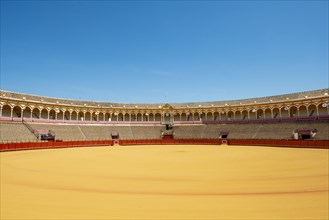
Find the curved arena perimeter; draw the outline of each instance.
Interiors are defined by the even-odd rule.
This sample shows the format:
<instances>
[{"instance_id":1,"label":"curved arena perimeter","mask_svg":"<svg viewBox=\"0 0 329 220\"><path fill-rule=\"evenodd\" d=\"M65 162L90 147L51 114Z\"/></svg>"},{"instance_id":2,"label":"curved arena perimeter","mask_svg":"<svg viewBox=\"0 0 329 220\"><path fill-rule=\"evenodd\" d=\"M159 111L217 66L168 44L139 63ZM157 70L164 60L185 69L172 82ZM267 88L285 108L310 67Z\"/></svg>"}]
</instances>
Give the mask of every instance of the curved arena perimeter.
<instances>
[{"instance_id":1,"label":"curved arena perimeter","mask_svg":"<svg viewBox=\"0 0 329 220\"><path fill-rule=\"evenodd\" d=\"M190 103L134 104L109 103L59 99L4 91L0 91L0 159L1 168L0 219L6 219L328 219L329 183L329 125L329 102L328 89L244 100Z\"/></svg>"},{"instance_id":2,"label":"curved arena perimeter","mask_svg":"<svg viewBox=\"0 0 329 220\"><path fill-rule=\"evenodd\" d=\"M230 145L263 145L328 148L328 136L329 102L328 89L321 89L312 91L258 98L228 101L185 103L137 104L112 103L61 99L4 91L0 91L0 138L2 151L20 149L99 145L128 144L213 144L226 143ZM45 142L41 140L49 140Z\"/></svg>"}]
</instances>

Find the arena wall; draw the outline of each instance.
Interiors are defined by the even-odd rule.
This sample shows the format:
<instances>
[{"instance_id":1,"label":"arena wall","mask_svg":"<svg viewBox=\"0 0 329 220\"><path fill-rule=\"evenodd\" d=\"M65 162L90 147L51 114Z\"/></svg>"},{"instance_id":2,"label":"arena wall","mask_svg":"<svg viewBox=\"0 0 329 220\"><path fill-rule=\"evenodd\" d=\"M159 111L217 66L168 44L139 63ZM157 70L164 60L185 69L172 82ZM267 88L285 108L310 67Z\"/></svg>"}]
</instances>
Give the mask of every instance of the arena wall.
<instances>
[{"instance_id":1,"label":"arena wall","mask_svg":"<svg viewBox=\"0 0 329 220\"><path fill-rule=\"evenodd\" d=\"M236 145L241 146L247 145L252 146L258 146L281 147L311 148L320 149L329 149L329 140L316 141L312 140L249 140L245 139L237 140L225 140L203 139L167 140L122 140L118 141L114 140L82 141L74 141L52 142L37 142L15 143L0 143L0 151L2 152L9 151L26 150L49 149L79 147L106 146L123 145L121 146L146 145L168 145L172 144L175 145L182 144L189 145L193 144L200 145L218 145L219 147L224 144L225 145L232 146Z\"/></svg>"}]
</instances>

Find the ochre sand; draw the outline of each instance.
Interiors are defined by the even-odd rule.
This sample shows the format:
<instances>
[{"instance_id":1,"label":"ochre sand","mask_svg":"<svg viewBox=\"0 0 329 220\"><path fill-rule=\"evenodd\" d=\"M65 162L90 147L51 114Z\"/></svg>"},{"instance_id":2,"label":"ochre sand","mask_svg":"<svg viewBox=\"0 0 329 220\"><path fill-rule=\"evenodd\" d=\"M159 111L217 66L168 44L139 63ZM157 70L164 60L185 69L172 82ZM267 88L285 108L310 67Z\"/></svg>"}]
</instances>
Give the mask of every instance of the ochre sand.
<instances>
[{"instance_id":1,"label":"ochre sand","mask_svg":"<svg viewBox=\"0 0 329 220\"><path fill-rule=\"evenodd\" d=\"M328 219L329 196L328 191L328 176L329 150L309 149L233 146L193 146L189 145L173 146L162 146L95 147L7 152L1 153L1 219L144 219Z\"/></svg>"}]
</instances>

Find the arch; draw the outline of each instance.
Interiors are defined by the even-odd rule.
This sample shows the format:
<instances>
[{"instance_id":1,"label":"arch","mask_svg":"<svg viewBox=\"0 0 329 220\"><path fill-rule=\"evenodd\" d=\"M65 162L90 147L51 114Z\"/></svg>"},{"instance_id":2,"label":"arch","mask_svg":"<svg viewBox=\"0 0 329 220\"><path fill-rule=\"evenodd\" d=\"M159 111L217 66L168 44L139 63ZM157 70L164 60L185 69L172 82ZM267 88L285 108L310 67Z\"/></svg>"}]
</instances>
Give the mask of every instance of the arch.
<instances>
[{"instance_id":1,"label":"arch","mask_svg":"<svg viewBox=\"0 0 329 220\"><path fill-rule=\"evenodd\" d=\"M90 112L86 112L85 115L85 116L84 120L87 121L91 121L91 113Z\"/></svg>"},{"instance_id":2,"label":"arch","mask_svg":"<svg viewBox=\"0 0 329 220\"><path fill-rule=\"evenodd\" d=\"M48 119L48 111L46 109L42 109L41 112L41 119Z\"/></svg>"},{"instance_id":3,"label":"arch","mask_svg":"<svg viewBox=\"0 0 329 220\"><path fill-rule=\"evenodd\" d=\"M71 115L71 120L75 120L76 122L78 119L78 113L75 111L73 111Z\"/></svg>"},{"instance_id":4,"label":"arch","mask_svg":"<svg viewBox=\"0 0 329 220\"><path fill-rule=\"evenodd\" d=\"M64 113L63 111L64 120L69 120L70 118L70 114L68 110L67 109Z\"/></svg>"},{"instance_id":5,"label":"arch","mask_svg":"<svg viewBox=\"0 0 329 220\"><path fill-rule=\"evenodd\" d=\"M39 119L40 117L40 109L35 107L32 111L32 118L34 118Z\"/></svg>"},{"instance_id":6,"label":"arch","mask_svg":"<svg viewBox=\"0 0 329 220\"><path fill-rule=\"evenodd\" d=\"M187 120L187 116L185 112L184 112L182 113L181 114L181 121L186 121Z\"/></svg>"},{"instance_id":7,"label":"arch","mask_svg":"<svg viewBox=\"0 0 329 220\"><path fill-rule=\"evenodd\" d=\"M246 120L249 119L248 116L248 110L244 109L246 110L242 110L241 113L242 120Z\"/></svg>"},{"instance_id":8,"label":"arch","mask_svg":"<svg viewBox=\"0 0 329 220\"><path fill-rule=\"evenodd\" d=\"M106 112L104 115L105 122L106 121L111 121L112 120L111 115L110 113Z\"/></svg>"},{"instance_id":9,"label":"arch","mask_svg":"<svg viewBox=\"0 0 329 220\"><path fill-rule=\"evenodd\" d=\"M118 121L124 121L124 114L122 113L118 113Z\"/></svg>"},{"instance_id":10,"label":"arch","mask_svg":"<svg viewBox=\"0 0 329 220\"><path fill-rule=\"evenodd\" d=\"M130 118L128 113L125 113L124 116L124 121L129 121L129 117Z\"/></svg>"},{"instance_id":11,"label":"arch","mask_svg":"<svg viewBox=\"0 0 329 220\"><path fill-rule=\"evenodd\" d=\"M205 115L205 119L208 120L213 120L213 112L207 112Z\"/></svg>"},{"instance_id":12,"label":"arch","mask_svg":"<svg viewBox=\"0 0 329 220\"><path fill-rule=\"evenodd\" d=\"M51 109L49 113L49 119L55 120L56 118L56 111L53 109Z\"/></svg>"},{"instance_id":13,"label":"arch","mask_svg":"<svg viewBox=\"0 0 329 220\"><path fill-rule=\"evenodd\" d=\"M308 116L318 116L318 113L317 108L315 104L311 104L307 107L308 111Z\"/></svg>"},{"instance_id":14,"label":"arch","mask_svg":"<svg viewBox=\"0 0 329 220\"><path fill-rule=\"evenodd\" d=\"M263 119L264 117L264 110L262 109L257 109L256 114L256 119Z\"/></svg>"},{"instance_id":15,"label":"arch","mask_svg":"<svg viewBox=\"0 0 329 220\"><path fill-rule=\"evenodd\" d=\"M242 118L242 114L240 110L237 110L235 113L235 119L237 120L241 120Z\"/></svg>"},{"instance_id":16,"label":"arch","mask_svg":"<svg viewBox=\"0 0 329 220\"><path fill-rule=\"evenodd\" d=\"M298 113L297 116L299 117L303 117L308 116L308 110L306 106L304 105L300 105L302 106L299 106L297 113Z\"/></svg>"},{"instance_id":17,"label":"arch","mask_svg":"<svg viewBox=\"0 0 329 220\"><path fill-rule=\"evenodd\" d=\"M28 106L24 109L23 113L23 117L26 118L31 118L31 108Z\"/></svg>"},{"instance_id":18,"label":"arch","mask_svg":"<svg viewBox=\"0 0 329 220\"><path fill-rule=\"evenodd\" d=\"M161 121L161 114L159 113L155 113L154 118L155 116L155 121Z\"/></svg>"},{"instance_id":19,"label":"arch","mask_svg":"<svg viewBox=\"0 0 329 220\"><path fill-rule=\"evenodd\" d=\"M60 108L57 114L57 120L63 120L63 112Z\"/></svg>"},{"instance_id":20,"label":"arch","mask_svg":"<svg viewBox=\"0 0 329 220\"><path fill-rule=\"evenodd\" d=\"M234 118L234 112L231 110L230 109L227 113L227 120L233 120Z\"/></svg>"},{"instance_id":21,"label":"arch","mask_svg":"<svg viewBox=\"0 0 329 220\"><path fill-rule=\"evenodd\" d=\"M220 120L220 113L218 112L214 112L214 115L213 120L217 120L215 121Z\"/></svg>"},{"instance_id":22,"label":"arch","mask_svg":"<svg viewBox=\"0 0 329 220\"><path fill-rule=\"evenodd\" d=\"M283 106L282 108L281 106L281 118L288 118L289 116L289 109L291 109L287 106Z\"/></svg>"},{"instance_id":23,"label":"arch","mask_svg":"<svg viewBox=\"0 0 329 220\"><path fill-rule=\"evenodd\" d=\"M291 118L295 118L298 117L298 110L296 106L291 106L290 109L290 113L289 117Z\"/></svg>"},{"instance_id":24,"label":"arch","mask_svg":"<svg viewBox=\"0 0 329 220\"><path fill-rule=\"evenodd\" d=\"M253 120L257 119L257 109L254 108L254 109L249 110L249 116L251 120Z\"/></svg>"},{"instance_id":25,"label":"arch","mask_svg":"<svg viewBox=\"0 0 329 220\"><path fill-rule=\"evenodd\" d=\"M21 116L21 107L19 106L15 106L13 109L13 116L11 117L16 118L20 118Z\"/></svg>"},{"instance_id":26,"label":"arch","mask_svg":"<svg viewBox=\"0 0 329 220\"><path fill-rule=\"evenodd\" d=\"M99 112L98 119L100 121L104 121L105 119L104 115L106 114L103 112Z\"/></svg>"},{"instance_id":27,"label":"arch","mask_svg":"<svg viewBox=\"0 0 329 220\"><path fill-rule=\"evenodd\" d=\"M2 111L2 117L12 117L11 114L11 109L10 105L7 104L3 106Z\"/></svg>"}]
</instances>

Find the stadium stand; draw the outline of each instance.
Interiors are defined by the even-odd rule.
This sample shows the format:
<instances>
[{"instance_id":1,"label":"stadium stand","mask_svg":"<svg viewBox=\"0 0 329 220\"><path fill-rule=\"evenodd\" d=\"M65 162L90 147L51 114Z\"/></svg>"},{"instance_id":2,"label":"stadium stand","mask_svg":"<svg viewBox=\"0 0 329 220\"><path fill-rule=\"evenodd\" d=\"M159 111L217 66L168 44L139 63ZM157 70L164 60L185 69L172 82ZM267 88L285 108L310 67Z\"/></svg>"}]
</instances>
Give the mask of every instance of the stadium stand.
<instances>
[{"instance_id":1,"label":"stadium stand","mask_svg":"<svg viewBox=\"0 0 329 220\"><path fill-rule=\"evenodd\" d=\"M0 142L14 142L37 141L41 134L49 131L54 132L56 140L68 141L73 140L112 140L112 132L118 133L120 140L161 140L165 135L177 140L198 139L219 139L221 133L227 134L227 139L276 140L285 140L296 138L293 131L300 130L317 130L313 140L329 140L329 102L328 89L321 89L312 91L258 98L210 102L145 104L130 104L61 99L12 92L0 90ZM165 129L168 124L173 125L173 129L169 131Z\"/></svg>"},{"instance_id":2,"label":"stadium stand","mask_svg":"<svg viewBox=\"0 0 329 220\"><path fill-rule=\"evenodd\" d=\"M38 130L51 130L55 132L57 141L58 140L86 140L87 138L83 132L81 130L78 125L71 125L49 124L45 124L29 123L32 128Z\"/></svg>"},{"instance_id":3,"label":"stadium stand","mask_svg":"<svg viewBox=\"0 0 329 220\"><path fill-rule=\"evenodd\" d=\"M31 132L23 123L19 122L0 122L0 138L1 142L24 142L35 141L37 140L36 136L32 133Z\"/></svg>"}]
</instances>

